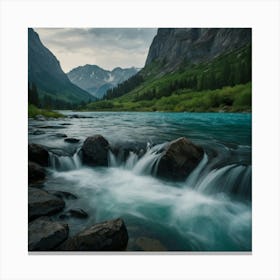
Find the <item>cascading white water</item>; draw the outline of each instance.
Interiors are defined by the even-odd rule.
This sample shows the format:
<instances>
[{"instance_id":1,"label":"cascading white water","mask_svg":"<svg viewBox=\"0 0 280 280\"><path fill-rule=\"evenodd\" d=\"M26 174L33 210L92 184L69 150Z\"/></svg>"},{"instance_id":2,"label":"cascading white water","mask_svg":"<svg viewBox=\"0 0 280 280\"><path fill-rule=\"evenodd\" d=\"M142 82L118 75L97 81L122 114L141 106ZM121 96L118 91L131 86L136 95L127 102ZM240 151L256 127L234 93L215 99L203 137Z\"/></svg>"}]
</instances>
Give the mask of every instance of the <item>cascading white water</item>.
<instances>
[{"instance_id":1,"label":"cascading white water","mask_svg":"<svg viewBox=\"0 0 280 280\"><path fill-rule=\"evenodd\" d=\"M162 149L166 144L167 143L160 144L153 147L151 147L149 141L147 144L147 149L145 154L139 159L138 155L132 151L130 151L128 156L126 160L125 161L121 161L121 157L114 155L109 149L108 156L108 163L109 167L119 167L123 168L127 170L131 170L136 174L150 174L155 175L155 174L157 170L157 165L161 155L161 151Z\"/></svg>"},{"instance_id":2,"label":"cascading white water","mask_svg":"<svg viewBox=\"0 0 280 280\"><path fill-rule=\"evenodd\" d=\"M203 170L206 166L208 162L208 157L206 153L204 153L204 155L202 159L198 165L191 173L187 178L186 182L186 186L194 187L196 185L200 178L200 176Z\"/></svg>"},{"instance_id":3,"label":"cascading white water","mask_svg":"<svg viewBox=\"0 0 280 280\"><path fill-rule=\"evenodd\" d=\"M79 155L79 151L78 151L72 156L60 156L55 154L51 152L49 152L50 164L51 168L58 171L67 171L75 169L79 169L82 165L81 160Z\"/></svg>"},{"instance_id":4,"label":"cascading white water","mask_svg":"<svg viewBox=\"0 0 280 280\"><path fill-rule=\"evenodd\" d=\"M163 143L155 146L146 151L145 155L136 163L133 169L133 172L136 174L151 174L155 175L157 171L157 168L159 160L161 156L161 151L164 147L166 144L167 143Z\"/></svg>"},{"instance_id":5,"label":"cascading white water","mask_svg":"<svg viewBox=\"0 0 280 280\"><path fill-rule=\"evenodd\" d=\"M138 160L138 158L137 154L133 153L135 152L130 151L129 154L129 155L125 163L125 169L130 170L134 167Z\"/></svg>"},{"instance_id":6,"label":"cascading white water","mask_svg":"<svg viewBox=\"0 0 280 280\"><path fill-rule=\"evenodd\" d=\"M227 193L231 193L242 194L250 198L250 191L251 170L251 166L239 165L235 164L231 164L218 169L213 170L207 174L205 176L201 181L193 186L198 190L207 193L223 192Z\"/></svg>"}]
</instances>

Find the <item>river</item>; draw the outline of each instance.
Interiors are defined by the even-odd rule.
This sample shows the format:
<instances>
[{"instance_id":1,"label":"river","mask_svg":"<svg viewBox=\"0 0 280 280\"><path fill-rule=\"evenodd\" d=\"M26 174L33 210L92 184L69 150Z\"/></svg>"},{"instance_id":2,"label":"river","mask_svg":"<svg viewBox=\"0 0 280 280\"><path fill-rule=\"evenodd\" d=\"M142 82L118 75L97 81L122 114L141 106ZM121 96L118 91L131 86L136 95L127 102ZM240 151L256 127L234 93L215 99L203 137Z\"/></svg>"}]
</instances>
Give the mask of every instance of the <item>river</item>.
<instances>
[{"instance_id":1,"label":"river","mask_svg":"<svg viewBox=\"0 0 280 280\"><path fill-rule=\"evenodd\" d=\"M119 217L123 218L127 226L129 237L128 250L141 250L196 251L251 251L252 244L251 177L251 114L235 113L167 113L155 112L149 113L127 112L82 112L60 111L67 116L63 119L42 121L29 119L29 143L38 143L46 146L50 149L51 163L47 179L43 186L47 190L59 190L68 191L78 196L79 200L66 200L66 210L75 207L83 208L90 216L86 219L69 218L67 222L70 226L70 236L91 224ZM184 182L165 181L154 177L152 167L161 144L183 136L204 148L205 154L199 165ZM113 145L123 145L128 146L139 145L145 147L146 152L140 159L132 152L125 162L117 158L112 154L108 154L110 166L93 168L82 165L78 152L84 140L93 134L101 134ZM62 134L79 139L78 143L66 143ZM58 213L53 219L59 219ZM75 115L82 116L77 119Z\"/></svg>"}]
</instances>

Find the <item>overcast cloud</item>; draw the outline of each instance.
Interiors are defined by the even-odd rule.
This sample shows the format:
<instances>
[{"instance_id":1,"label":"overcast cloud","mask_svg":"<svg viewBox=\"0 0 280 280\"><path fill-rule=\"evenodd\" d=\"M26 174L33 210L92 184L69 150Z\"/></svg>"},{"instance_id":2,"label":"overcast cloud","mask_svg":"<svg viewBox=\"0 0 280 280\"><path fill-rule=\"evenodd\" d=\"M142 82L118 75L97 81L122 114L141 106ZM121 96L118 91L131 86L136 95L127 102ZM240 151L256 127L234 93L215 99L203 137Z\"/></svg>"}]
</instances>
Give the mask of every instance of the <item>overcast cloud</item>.
<instances>
[{"instance_id":1,"label":"overcast cloud","mask_svg":"<svg viewBox=\"0 0 280 280\"><path fill-rule=\"evenodd\" d=\"M105 69L111 70L116 67L121 67L126 68L134 66L140 68L144 66L150 45L156 33L157 29L153 28L33 28L39 35L42 42L57 58L60 62L62 68L66 73L75 67L87 64L95 64Z\"/></svg>"}]
</instances>

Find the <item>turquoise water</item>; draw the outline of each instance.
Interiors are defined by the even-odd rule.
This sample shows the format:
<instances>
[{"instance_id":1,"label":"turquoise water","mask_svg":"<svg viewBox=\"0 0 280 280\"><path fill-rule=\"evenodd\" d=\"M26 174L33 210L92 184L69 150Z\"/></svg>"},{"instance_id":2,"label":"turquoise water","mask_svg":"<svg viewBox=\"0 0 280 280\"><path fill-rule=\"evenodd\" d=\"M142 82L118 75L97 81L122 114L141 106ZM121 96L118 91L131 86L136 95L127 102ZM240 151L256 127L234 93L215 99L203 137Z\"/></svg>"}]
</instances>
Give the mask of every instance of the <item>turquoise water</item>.
<instances>
[{"instance_id":1,"label":"turquoise water","mask_svg":"<svg viewBox=\"0 0 280 280\"><path fill-rule=\"evenodd\" d=\"M52 149L59 149L68 153L69 157L56 156L61 165L66 168L59 169L52 166L49 177L45 185L45 189L58 189L72 192L78 196L79 200L67 201L66 208L81 207L91 215L84 221L72 219L68 220L70 227L70 234L74 234L83 228L97 222L122 216L127 226L129 235L128 250L143 250L198 251L251 251L251 114L205 113L140 113L98 112L77 112L63 111L68 115L78 114L89 118L65 118L64 120L40 121L29 120L29 142L42 144ZM202 146L205 151L204 159L199 168L184 182L179 183L159 180L148 172L152 153L147 152L141 160L131 154L129 162L118 163L106 168L89 168L81 165L78 159L71 157L80 147L85 138L95 134L102 134L113 145L119 144L130 145L156 145L184 136ZM58 133L65 133L69 137L75 137L81 140L79 144L70 144L55 136ZM35 130L42 130L45 134L33 135ZM41 124L52 127L43 129Z\"/></svg>"}]
</instances>

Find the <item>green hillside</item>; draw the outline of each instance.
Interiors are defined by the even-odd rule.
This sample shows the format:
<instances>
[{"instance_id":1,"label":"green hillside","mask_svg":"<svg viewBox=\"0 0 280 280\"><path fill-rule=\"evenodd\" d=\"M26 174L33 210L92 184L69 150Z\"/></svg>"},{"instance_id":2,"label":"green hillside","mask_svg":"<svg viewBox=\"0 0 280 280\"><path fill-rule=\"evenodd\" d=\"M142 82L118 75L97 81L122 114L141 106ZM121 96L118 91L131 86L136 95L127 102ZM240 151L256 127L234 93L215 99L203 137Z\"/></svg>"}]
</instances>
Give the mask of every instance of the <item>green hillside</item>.
<instances>
[{"instance_id":1,"label":"green hillside","mask_svg":"<svg viewBox=\"0 0 280 280\"><path fill-rule=\"evenodd\" d=\"M99 110L118 111L194 111L198 112L207 111L230 111L234 112L251 110L251 44L229 53L221 55L210 61L196 65L183 64L175 71L164 75L161 70L164 68L164 61L160 63L156 61L146 67L135 76L113 89L108 91L104 100L87 104L83 109L91 111Z\"/></svg>"}]
</instances>

